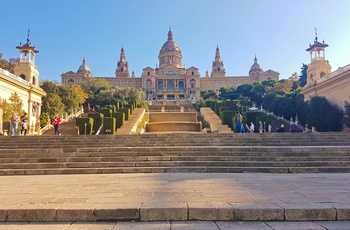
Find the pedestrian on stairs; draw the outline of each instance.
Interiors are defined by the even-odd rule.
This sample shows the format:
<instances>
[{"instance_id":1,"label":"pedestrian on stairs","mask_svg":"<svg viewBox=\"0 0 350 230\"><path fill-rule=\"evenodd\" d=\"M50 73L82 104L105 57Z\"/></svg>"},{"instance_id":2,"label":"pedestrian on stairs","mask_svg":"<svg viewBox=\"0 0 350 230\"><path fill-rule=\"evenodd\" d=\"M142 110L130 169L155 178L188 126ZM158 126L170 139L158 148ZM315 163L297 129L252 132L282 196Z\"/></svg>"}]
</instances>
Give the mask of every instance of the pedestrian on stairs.
<instances>
[{"instance_id":1,"label":"pedestrian on stairs","mask_svg":"<svg viewBox=\"0 0 350 230\"><path fill-rule=\"evenodd\" d=\"M61 122L61 120L59 116L59 114L56 114L54 118L53 117L52 125L54 126L55 136L56 134L61 135L61 132L59 130L59 126Z\"/></svg>"}]
</instances>

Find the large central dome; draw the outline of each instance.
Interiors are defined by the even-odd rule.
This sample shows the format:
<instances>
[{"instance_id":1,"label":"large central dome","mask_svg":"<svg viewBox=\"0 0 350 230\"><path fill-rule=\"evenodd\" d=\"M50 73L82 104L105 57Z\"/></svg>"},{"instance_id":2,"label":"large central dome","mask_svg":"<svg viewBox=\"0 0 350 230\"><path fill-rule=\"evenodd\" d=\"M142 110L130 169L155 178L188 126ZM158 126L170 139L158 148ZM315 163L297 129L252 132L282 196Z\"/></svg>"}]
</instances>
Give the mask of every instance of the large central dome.
<instances>
[{"instance_id":1,"label":"large central dome","mask_svg":"<svg viewBox=\"0 0 350 230\"><path fill-rule=\"evenodd\" d=\"M160 55L161 54L164 52L174 51L177 52L181 53L181 51L178 46L176 42L173 39L173 35L171 30L169 30L168 35L168 39L163 45L160 51Z\"/></svg>"},{"instance_id":2,"label":"large central dome","mask_svg":"<svg viewBox=\"0 0 350 230\"><path fill-rule=\"evenodd\" d=\"M182 57L181 51L177 44L173 39L173 35L171 30L169 30L168 35L168 39L163 45L161 49L158 57L159 59L159 67L162 68L168 66L166 65L171 65L176 67L179 68L181 67Z\"/></svg>"}]
</instances>

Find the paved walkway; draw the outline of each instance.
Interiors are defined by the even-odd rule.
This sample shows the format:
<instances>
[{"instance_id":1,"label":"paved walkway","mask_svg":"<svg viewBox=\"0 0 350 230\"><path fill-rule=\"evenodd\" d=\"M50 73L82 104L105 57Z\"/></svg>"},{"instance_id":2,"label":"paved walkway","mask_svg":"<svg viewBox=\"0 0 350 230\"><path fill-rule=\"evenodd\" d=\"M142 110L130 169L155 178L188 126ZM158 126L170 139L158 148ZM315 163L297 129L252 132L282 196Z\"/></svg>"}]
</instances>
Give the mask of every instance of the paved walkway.
<instances>
[{"instance_id":1,"label":"paved walkway","mask_svg":"<svg viewBox=\"0 0 350 230\"><path fill-rule=\"evenodd\" d=\"M26 223L0 223L0 230L76 230L258 230L327 230L350 230L350 221L332 221L286 222L264 222L260 221L238 222L219 221L215 222L211 221L191 221L187 222L183 221L164 221L162 222L102 222L95 222L91 223L83 222L71 222L49 223L38 223L34 222Z\"/></svg>"},{"instance_id":2,"label":"paved walkway","mask_svg":"<svg viewBox=\"0 0 350 230\"><path fill-rule=\"evenodd\" d=\"M239 221L334 221L350 221L350 174L324 173L312 174L272 174L250 173L235 174L179 173L154 174L110 174L22 176L0 176L0 221L104 221L108 220L163 221L184 221L193 220L226 221L230 220Z\"/></svg>"}]
</instances>

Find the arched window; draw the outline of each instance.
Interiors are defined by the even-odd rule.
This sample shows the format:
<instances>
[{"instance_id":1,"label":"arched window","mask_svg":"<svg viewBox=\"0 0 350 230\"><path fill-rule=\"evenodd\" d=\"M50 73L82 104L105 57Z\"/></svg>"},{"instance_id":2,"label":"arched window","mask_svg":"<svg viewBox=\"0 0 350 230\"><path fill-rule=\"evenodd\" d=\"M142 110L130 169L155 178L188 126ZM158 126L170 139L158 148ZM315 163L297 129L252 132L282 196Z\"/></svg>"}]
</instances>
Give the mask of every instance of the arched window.
<instances>
[{"instance_id":1,"label":"arched window","mask_svg":"<svg viewBox=\"0 0 350 230\"><path fill-rule=\"evenodd\" d=\"M168 90L174 90L174 82L172 81L168 81Z\"/></svg>"},{"instance_id":2,"label":"arched window","mask_svg":"<svg viewBox=\"0 0 350 230\"><path fill-rule=\"evenodd\" d=\"M22 74L19 76L24 80L25 80L25 76L26 75Z\"/></svg>"},{"instance_id":3,"label":"arched window","mask_svg":"<svg viewBox=\"0 0 350 230\"><path fill-rule=\"evenodd\" d=\"M323 72L320 73L320 78L326 77L324 76L327 75Z\"/></svg>"},{"instance_id":4,"label":"arched window","mask_svg":"<svg viewBox=\"0 0 350 230\"><path fill-rule=\"evenodd\" d=\"M163 82L159 81L158 84L158 90L163 90Z\"/></svg>"},{"instance_id":5,"label":"arched window","mask_svg":"<svg viewBox=\"0 0 350 230\"><path fill-rule=\"evenodd\" d=\"M181 81L179 83L179 90L184 90L184 83L185 82Z\"/></svg>"},{"instance_id":6,"label":"arched window","mask_svg":"<svg viewBox=\"0 0 350 230\"><path fill-rule=\"evenodd\" d=\"M32 84L35 85L36 85L36 79L34 75L32 79Z\"/></svg>"},{"instance_id":7,"label":"arched window","mask_svg":"<svg viewBox=\"0 0 350 230\"><path fill-rule=\"evenodd\" d=\"M194 75L194 71L192 71L192 77Z\"/></svg>"},{"instance_id":8,"label":"arched window","mask_svg":"<svg viewBox=\"0 0 350 230\"><path fill-rule=\"evenodd\" d=\"M147 75L150 76L150 72L147 72Z\"/></svg>"},{"instance_id":9,"label":"arched window","mask_svg":"<svg viewBox=\"0 0 350 230\"><path fill-rule=\"evenodd\" d=\"M194 89L195 87L195 83L196 83L195 79L191 79L190 84L191 84L191 88Z\"/></svg>"},{"instance_id":10,"label":"arched window","mask_svg":"<svg viewBox=\"0 0 350 230\"><path fill-rule=\"evenodd\" d=\"M149 89L152 87L152 84L150 79L149 78L146 82L146 88Z\"/></svg>"}]
</instances>

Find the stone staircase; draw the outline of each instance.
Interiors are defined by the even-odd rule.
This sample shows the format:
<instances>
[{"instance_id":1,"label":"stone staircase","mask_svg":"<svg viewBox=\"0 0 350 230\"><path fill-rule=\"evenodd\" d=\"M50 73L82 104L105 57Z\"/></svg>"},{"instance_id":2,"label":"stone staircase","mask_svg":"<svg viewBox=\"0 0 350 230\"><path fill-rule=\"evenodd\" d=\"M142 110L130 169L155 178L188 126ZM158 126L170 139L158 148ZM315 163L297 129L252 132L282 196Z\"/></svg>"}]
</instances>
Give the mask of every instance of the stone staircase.
<instances>
[{"instance_id":1,"label":"stone staircase","mask_svg":"<svg viewBox=\"0 0 350 230\"><path fill-rule=\"evenodd\" d=\"M191 173L231 173L254 172L277 173L335 172L346 173L350 172L350 133L280 133L258 134L236 134L212 133L208 134L198 133L178 133L174 134L122 135L80 136L34 136L0 137L0 175L33 175L56 174L87 174L110 173L166 173L170 172Z\"/></svg>"}]
</instances>

